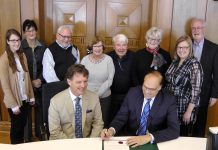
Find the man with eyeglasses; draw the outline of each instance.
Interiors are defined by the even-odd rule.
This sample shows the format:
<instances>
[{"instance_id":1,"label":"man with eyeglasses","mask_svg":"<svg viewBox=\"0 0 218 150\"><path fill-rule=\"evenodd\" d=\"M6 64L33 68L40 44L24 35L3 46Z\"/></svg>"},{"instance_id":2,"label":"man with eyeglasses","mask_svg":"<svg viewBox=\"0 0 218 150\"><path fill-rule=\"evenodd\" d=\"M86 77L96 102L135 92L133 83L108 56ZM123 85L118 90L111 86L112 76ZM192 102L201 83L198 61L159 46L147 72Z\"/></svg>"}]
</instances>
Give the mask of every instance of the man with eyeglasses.
<instances>
[{"instance_id":1,"label":"man with eyeglasses","mask_svg":"<svg viewBox=\"0 0 218 150\"><path fill-rule=\"evenodd\" d=\"M125 98L120 110L115 117L110 125L110 129L103 129L101 133L101 138L106 140L112 136L117 135L126 124L125 136L134 136L127 139L127 144L133 147L136 147L150 142L152 143L156 143L171 140L177 138L179 135L179 124L177 114L177 109L176 98L173 96L168 94L161 90L162 87L163 77L160 72L156 71L152 71L145 76L143 85L135 87L129 90L128 94Z\"/></svg>"},{"instance_id":2,"label":"man with eyeglasses","mask_svg":"<svg viewBox=\"0 0 218 150\"><path fill-rule=\"evenodd\" d=\"M43 76L47 83L59 81L63 81L65 77L65 74L69 66L71 66L73 64L79 64L80 60L80 55L79 51L76 46L71 43L72 31L72 30L69 26L65 25L63 25L59 27L56 34L56 41L51 44L46 50L44 54L43 61L42 60L43 68Z\"/></svg>"},{"instance_id":3,"label":"man with eyeglasses","mask_svg":"<svg viewBox=\"0 0 218 150\"><path fill-rule=\"evenodd\" d=\"M208 104L210 107L215 104L218 98L218 66L218 45L215 44L205 38L205 21L201 19L195 18L194 18L191 23L191 29L193 41L193 45L194 55L198 60L201 64L204 72L202 88L200 96L200 102L198 110L197 120L195 124L193 136L200 137L204 137L205 135L205 130L207 118L207 116Z\"/></svg>"}]
</instances>

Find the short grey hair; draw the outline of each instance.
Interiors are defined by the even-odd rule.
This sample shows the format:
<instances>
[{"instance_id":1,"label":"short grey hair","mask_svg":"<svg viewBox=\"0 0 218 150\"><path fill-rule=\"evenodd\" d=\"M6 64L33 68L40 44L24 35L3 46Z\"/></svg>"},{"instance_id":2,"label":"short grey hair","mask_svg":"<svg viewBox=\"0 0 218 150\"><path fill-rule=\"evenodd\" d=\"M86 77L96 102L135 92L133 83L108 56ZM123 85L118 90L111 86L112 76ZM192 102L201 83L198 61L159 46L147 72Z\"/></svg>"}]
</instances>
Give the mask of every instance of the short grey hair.
<instances>
[{"instance_id":1,"label":"short grey hair","mask_svg":"<svg viewBox=\"0 0 218 150\"><path fill-rule=\"evenodd\" d=\"M206 25L206 24L205 20L198 18L193 18L191 21L191 28L194 22L201 22L204 28Z\"/></svg>"},{"instance_id":2,"label":"short grey hair","mask_svg":"<svg viewBox=\"0 0 218 150\"><path fill-rule=\"evenodd\" d=\"M61 25L57 30L57 34L66 29L70 31L72 35L72 28L68 25Z\"/></svg>"},{"instance_id":3,"label":"short grey hair","mask_svg":"<svg viewBox=\"0 0 218 150\"><path fill-rule=\"evenodd\" d=\"M163 31L160 29L156 27L152 27L146 32L145 39L148 40L148 38L153 38L161 40L158 42L161 42L162 38Z\"/></svg>"},{"instance_id":4,"label":"short grey hair","mask_svg":"<svg viewBox=\"0 0 218 150\"><path fill-rule=\"evenodd\" d=\"M126 35L122 34L118 34L114 36L112 40L113 40L113 43L121 42L122 43L128 44L128 39Z\"/></svg>"}]
</instances>

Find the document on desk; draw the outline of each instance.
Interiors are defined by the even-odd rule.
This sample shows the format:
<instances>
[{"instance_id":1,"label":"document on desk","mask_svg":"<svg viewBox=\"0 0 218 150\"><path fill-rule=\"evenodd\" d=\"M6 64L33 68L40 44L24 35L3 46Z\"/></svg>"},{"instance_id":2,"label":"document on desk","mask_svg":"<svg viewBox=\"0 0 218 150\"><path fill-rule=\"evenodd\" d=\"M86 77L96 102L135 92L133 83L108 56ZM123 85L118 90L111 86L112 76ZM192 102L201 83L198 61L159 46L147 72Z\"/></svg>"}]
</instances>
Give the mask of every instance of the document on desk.
<instances>
[{"instance_id":1,"label":"document on desk","mask_svg":"<svg viewBox=\"0 0 218 150\"><path fill-rule=\"evenodd\" d=\"M127 138L130 138L128 137L113 137L108 140L106 140L102 143L104 143L104 150L129 150L129 147L126 142L127 142Z\"/></svg>"}]
</instances>

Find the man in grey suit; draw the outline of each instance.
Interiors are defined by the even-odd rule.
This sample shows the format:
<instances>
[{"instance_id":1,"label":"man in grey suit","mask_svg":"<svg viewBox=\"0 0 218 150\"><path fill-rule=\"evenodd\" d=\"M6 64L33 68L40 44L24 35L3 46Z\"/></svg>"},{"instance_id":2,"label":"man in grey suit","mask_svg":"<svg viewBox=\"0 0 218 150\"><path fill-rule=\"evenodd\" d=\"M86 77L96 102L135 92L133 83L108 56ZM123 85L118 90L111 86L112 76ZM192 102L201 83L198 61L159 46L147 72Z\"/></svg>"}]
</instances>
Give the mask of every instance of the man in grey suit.
<instances>
[{"instance_id":1,"label":"man in grey suit","mask_svg":"<svg viewBox=\"0 0 218 150\"><path fill-rule=\"evenodd\" d=\"M69 88L59 93L52 98L50 103L49 112L48 119L49 117L49 122L50 140L56 139L75 138L79 138L96 137L100 136L100 133L103 127L102 115L98 95L92 92L87 90L88 70L82 65L78 64L76 65L72 65L68 70L66 75L67 81Z\"/></svg>"}]
</instances>

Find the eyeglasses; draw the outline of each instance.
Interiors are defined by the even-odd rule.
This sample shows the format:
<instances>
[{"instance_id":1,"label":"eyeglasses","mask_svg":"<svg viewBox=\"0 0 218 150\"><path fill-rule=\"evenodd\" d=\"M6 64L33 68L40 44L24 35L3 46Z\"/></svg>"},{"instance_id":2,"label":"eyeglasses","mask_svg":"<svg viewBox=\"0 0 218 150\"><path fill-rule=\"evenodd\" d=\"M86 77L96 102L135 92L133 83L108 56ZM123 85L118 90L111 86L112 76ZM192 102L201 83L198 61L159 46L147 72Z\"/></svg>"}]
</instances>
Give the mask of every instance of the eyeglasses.
<instances>
[{"instance_id":1,"label":"eyeglasses","mask_svg":"<svg viewBox=\"0 0 218 150\"><path fill-rule=\"evenodd\" d=\"M158 88L149 88L145 86L143 86L144 90L151 92L155 92Z\"/></svg>"},{"instance_id":2,"label":"eyeglasses","mask_svg":"<svg viewBox=\"0 0 218 150\"><path fill-rule=\"evenodd\" d=\"M36 32L36 30L34 29L30 30L26 30L25 32L29 33L34 32Z\"/></svg>"},{"instance_id":3,"label":"eyeglasses","mask_svg":"<svg viewBox=\"0 0 218 150\"><path fill-rule=\"evenodd\" d=\"M94 47L94 45L91 47L95 48L93 47L98 48L99 48L103 46L104 45L95 45Z\"/></svg>"},{"instance_id":4,"label":"eyeglasses","mask_svg":"<svg viewBox=\"0 0 218 150\"><path fill-rule=\"evenodd\" d=\"M205 27L193 27L190 29L195 30L200 30L204 28Z\"/></svg>"},{"instance_id":5,"label":"eyeglasses","mask_svg":"<svg viewBox=\"0 0 218 150\"><path fill-rule=\"evenodd\" d=\"M64 39L71 39L71 36L65 36L59 33L57 34L59 35Z\"/></svg>"},{"instance_id":6,"label":"eyeglasses","mask_svg":"<svg viewBox=\"0 0 218 150\"><path fill-rule=\"evenodd\" d=\"M159 43L160 41L160 39L156 39L148 37L148 41L154 41L155 43Z\"/></svg>"},{"instance_id":7,"label":"eyeglasses","mask_svg":"<svg viewBox=\"0 0 218 150\"><path fill-rule=\"evenodd\" d=\"M185 50L189 49L189 46L186 46L182 47L177 47L177 50Z\"/></svg>"},{"instance_id":8,"label":"eyeglasses","mask_svg":"<svg viewBox=\"0 0 218 150\"><path fill-rule=\"evenodd\" d=\"M17 39L13 39L11 40L7 40L13 43L20 42L22 40L19 39L15 40Z\"/></svg>"}]
</instances>

